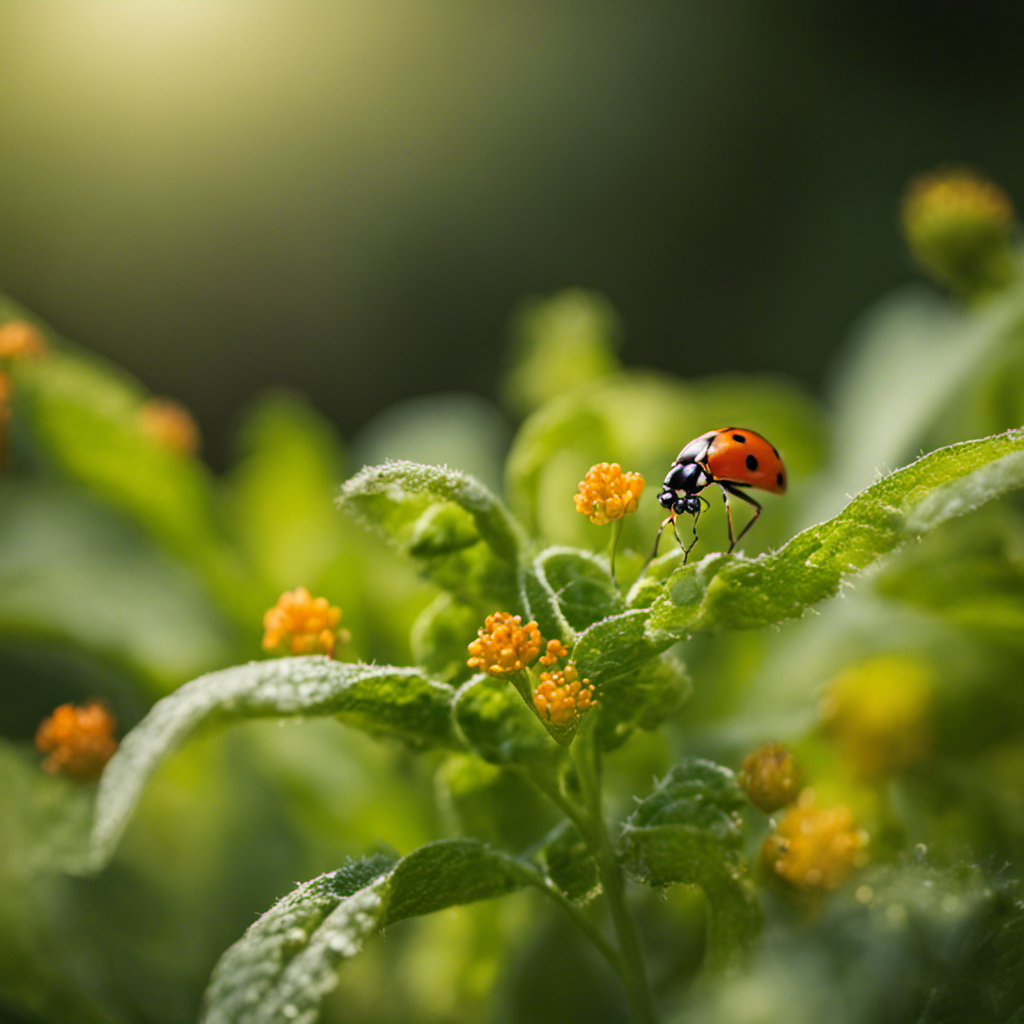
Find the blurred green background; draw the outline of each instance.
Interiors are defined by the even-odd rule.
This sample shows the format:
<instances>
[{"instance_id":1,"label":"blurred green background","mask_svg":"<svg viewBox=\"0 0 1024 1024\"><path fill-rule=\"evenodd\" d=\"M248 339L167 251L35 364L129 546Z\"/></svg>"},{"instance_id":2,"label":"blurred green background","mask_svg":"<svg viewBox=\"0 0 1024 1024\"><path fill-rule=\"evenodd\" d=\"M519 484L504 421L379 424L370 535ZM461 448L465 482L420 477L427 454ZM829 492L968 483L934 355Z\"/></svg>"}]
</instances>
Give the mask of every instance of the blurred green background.
<instances>
[{"instance_id":1,"label":"blurred green background","mask_svg":"<svg viewBox=\"0 0 1024 1024\"><path fill-rule=\"evenodd\" d=\"M625 361L685 373L769 369L819 385L850 323L869 302L909 274L896 223L897 201L907 176L945 160L969 160L1019 196L1024 193L1020 56L1024 11L1019 4L977 4L970 9L877 3L545 4L195 0L39 0L0 3L0 285L62 331L140 375L156 392L177 395L197 412L214 464L224 465L227 428L248 395L268 384L295 384L348 435L394 398L451 389L494 393L509 313L523 296L578 284L605 293L627 323Z\"/></svg>"}]
</instances>

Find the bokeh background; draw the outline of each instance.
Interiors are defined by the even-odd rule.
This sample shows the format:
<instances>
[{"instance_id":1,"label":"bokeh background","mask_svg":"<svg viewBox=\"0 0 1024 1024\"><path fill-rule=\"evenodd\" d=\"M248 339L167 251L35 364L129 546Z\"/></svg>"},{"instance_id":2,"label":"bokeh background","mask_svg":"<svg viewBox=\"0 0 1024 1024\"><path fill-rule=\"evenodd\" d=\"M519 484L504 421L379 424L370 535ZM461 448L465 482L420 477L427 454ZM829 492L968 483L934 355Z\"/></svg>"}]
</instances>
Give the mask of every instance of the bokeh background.
<instances>
[{"instance_id":1,"label":"bokeh background","mask_svg":"<svg viewBox=\"0 0 1024 1024\"><path fill-rule=\"evenodd\" d=\"M511 313L523 297L578 285L604 292L624 319L624 362L695 374L730 369L779 371L820 389L851 322L872 300L911 273L896 223L899 195L908 176L944 161L969 161L1019 196L1024 193L1021 51L1024 9L1016 4L935 7L841 0L827 4L720 2L714 4L345 2L15 0L0 4L0 286L69 336L119 362L159 393L175 394L196 411L213 464L225 465L230 426L248 397L268 384L296 385L349 436L395 398L448 390L495 391Z\"/></svg>"}]
</instances>

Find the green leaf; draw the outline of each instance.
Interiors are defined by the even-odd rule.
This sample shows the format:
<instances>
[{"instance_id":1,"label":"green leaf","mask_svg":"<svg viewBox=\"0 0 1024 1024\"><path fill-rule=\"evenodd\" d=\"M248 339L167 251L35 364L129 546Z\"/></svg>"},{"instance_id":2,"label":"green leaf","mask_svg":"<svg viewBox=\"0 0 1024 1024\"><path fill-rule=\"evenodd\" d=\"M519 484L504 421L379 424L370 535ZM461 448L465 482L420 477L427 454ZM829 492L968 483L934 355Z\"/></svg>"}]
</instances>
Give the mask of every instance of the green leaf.
<instances>
[{"instance_id":1,"label":"green leaf","mask_svg":"<svg viewBox=\"0 0 1024 1024\"><path fill-rule=\"evenodd\" d=\"M451 707L454 691L412 669L341 663L322 657L304 657L255 662L202 676L157 703L141 723L127 735L101 777L92 836L92 867L99 869L111 855L150 777L161 761L201 725L263 717L308 716L332 716L371 733L394 736L418 746L436 745L454 747L461 745L452 730Z\"/></svg>"},{"instance_id":2,"label":"green leaf","mask_svg":"<svg viewBox=\"0 0 1024 1024\"><path fill-rule=\"evenodd\" d=\"M713 554L695 565L681 567L667 580L664 593L651 607L646 632L647 642L656 647L705 629L748 629L781 622L800 616L807 608L836 594L845 576L863 570L910 539L923 535L947 520L971 512L993 498L1024 485L1024 430L1013 430L997 436L942 448L895 472L855 497L842 513L827 522L803 531L777 552L752 559Z\"/></svg>"},{"instance_id":3,"label":"green leaf","mask_svg":"<svg viewBox=\"0 0 1024 1024\"><path fill-rule=\"evenodd\" d=\"M672 637L649 636L647 630L648 610L638 609L612 616L597 623L585 631L578 640L572 655L581 677L589 679L601 688L606 682L623 676L666 649L676 641Z\"/></svg>"},{"instance_id":4,"label":"green leaf","mask_svg":"<svg viewBox=\"0 0 1024 1024\"><path fill-rule=\"evenodd\" d=\"M432 843L393 863L380 856L319 877L297 889L256 921L239 941L224 954L214 971L204 999L204 1024L311 1024L317 1019L321 1001L336 986L339 964L359 953L368 937L397 921L484 899L500 897L529 885L543 885L532 868L475 841L463 839Z\"/></svg>"},{"instance_id":5,"label":"green leaf","mask_svg":"<svg viewBox=\"0 0 1024 1024\"><path fill-rule=\"evenodd\" d=\"M518 604L516 573L522 540L517 526L499 500L479 482L462 473L442 467L425 466L406 462L392 462L364 469L343 486L338 504L400 551L413 558L422 573L443 588L467 600L490 599L507 611Z\"/></svg>"},{"instance_id":6,"label":"green leaf","mask_svg":"<svg viewBox=\"0 0 1024 1024\"><path fill-rule=\"evenodd\" d=\"M560 638L570 639L597 621L624 610L621 598L604 560L573 548L561 547L550 547L537 556L533 564L534 571L557 606L559 619L570 631L568 638L558 634ZM552 638L542 631L546 639Z\"/></svg>"},{"instance_id":7,"label":"green leaf","mask_svg":"<svg viewBox=\"0 0 1024 1024\"><path fill-rule=\"evenodd\" d=\"M457 727L466 744L485 761L499 765L522 765L540 762L552 762L560 756L561 748L553 741L535 713L528 708L511 681L478 674L458 690L454 704L454 716Z\"/></svg>"},{"instance_id":8,"label":"green leaf","mask_svg":"<svg viewBox=\"0 0 1024 1024\"><path fill-rule=\"evenodd\" d=\"M602 890L597 863L584 838L575 825L570 822L563 822L554 831L539 851L537 856L548 879L572 901L585 904L600 894Z\"/></svg>"},{"instance_id":9,"label":"green leaf","mask_svg":"<svg viewBox=\"0 0 1024 1024\"><path fill-rule=\"evenodd\" d=\"M447 758L439 769L436 778L438 802L450 820L455 833L495 844L505 849L522 850L539 841L556 820L554 807L527 781L522 772L489 764L475 756L455 754Z\"/></svg>"},{"instance_id":10,"label":"green leaf","mask_svg":"<svg viewBox=\"0 0 1024 1024\"><path fill-rule=\"evenodd\" d=\"M199 460L177 454L148 437L140 426L139 414L147 395L134 380L100 360L54 350L43 360L21 362L16 369L17 420L46 459L98 497L127 513L162 545L199 571L224 606L242 618L259 613L247 599L246 579L241 563L228 545L217 521L214 479Z\"/></svg>"},{"instance_id":11,"label":"green leaf","mask_svg":"<svg viewBox=\"0 0 1024 1024\"><path fill-rule=\"evenodd\" d=\"M763 914L745 873L741 811L746 802L730 770L706 761L688 759L674 768L625 823L619 845L619 854L627 871L637 880L656 887L677 883L697 885L704 891L708 904L707 960L714 967L727 966L760 929Z\"/></svg>"}]
</instances>

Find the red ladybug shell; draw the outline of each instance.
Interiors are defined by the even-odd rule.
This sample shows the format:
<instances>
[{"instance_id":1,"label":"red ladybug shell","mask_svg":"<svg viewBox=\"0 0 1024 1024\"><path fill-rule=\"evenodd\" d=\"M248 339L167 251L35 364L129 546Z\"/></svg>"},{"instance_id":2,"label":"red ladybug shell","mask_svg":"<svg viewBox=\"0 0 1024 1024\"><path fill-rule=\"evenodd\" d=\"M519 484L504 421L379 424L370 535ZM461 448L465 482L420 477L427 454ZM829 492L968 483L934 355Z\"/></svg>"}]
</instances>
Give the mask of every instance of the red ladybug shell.
<instances>
[{"instance_id":1,"label":"red ladybug shell","mask_svg":"<svg viewBox=\"0 0 1024 1024\"><path fill-rule=\"evenodd\" d=\"M773 445L761 435L746 428L728 427L711 431L689 443L677 458L676 463L696 462L707 469L714 482L723 482L758 488L772 493L783 494L786 489L786 470L780 455Z\"/></svg>"}]
</instances>

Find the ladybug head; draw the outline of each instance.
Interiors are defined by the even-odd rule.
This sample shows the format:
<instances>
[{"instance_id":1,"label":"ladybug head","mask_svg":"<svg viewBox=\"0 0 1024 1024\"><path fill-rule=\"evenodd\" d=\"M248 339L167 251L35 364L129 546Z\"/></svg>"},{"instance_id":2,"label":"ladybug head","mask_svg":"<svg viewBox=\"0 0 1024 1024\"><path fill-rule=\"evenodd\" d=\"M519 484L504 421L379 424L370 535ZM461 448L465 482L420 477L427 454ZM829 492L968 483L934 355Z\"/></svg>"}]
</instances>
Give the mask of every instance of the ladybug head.
<instances>
[{"instance_id":1,"label":"ladybug head","mask_svg":"<svg viewBox=\"0 0 1024 1024\"><path fill-rule=\"evenodd\" d=\"M699 497L694 494L688 494L675 500L672 505L673 511L678 515L685 513L696 515L701 511L701 502Z\"/></svg>"},{"instance_id":2,"label":"ladybug head","mask_svg":"<svg viewBox=\"0 0 1024 1024\"><path fill-rule=\"evenodd\" d=\"M676 501L676 493L668 487L664 486L659 494L658 499L659 504L664 508L668 509L672 509Z\"/></svg>"}]
</instances>

